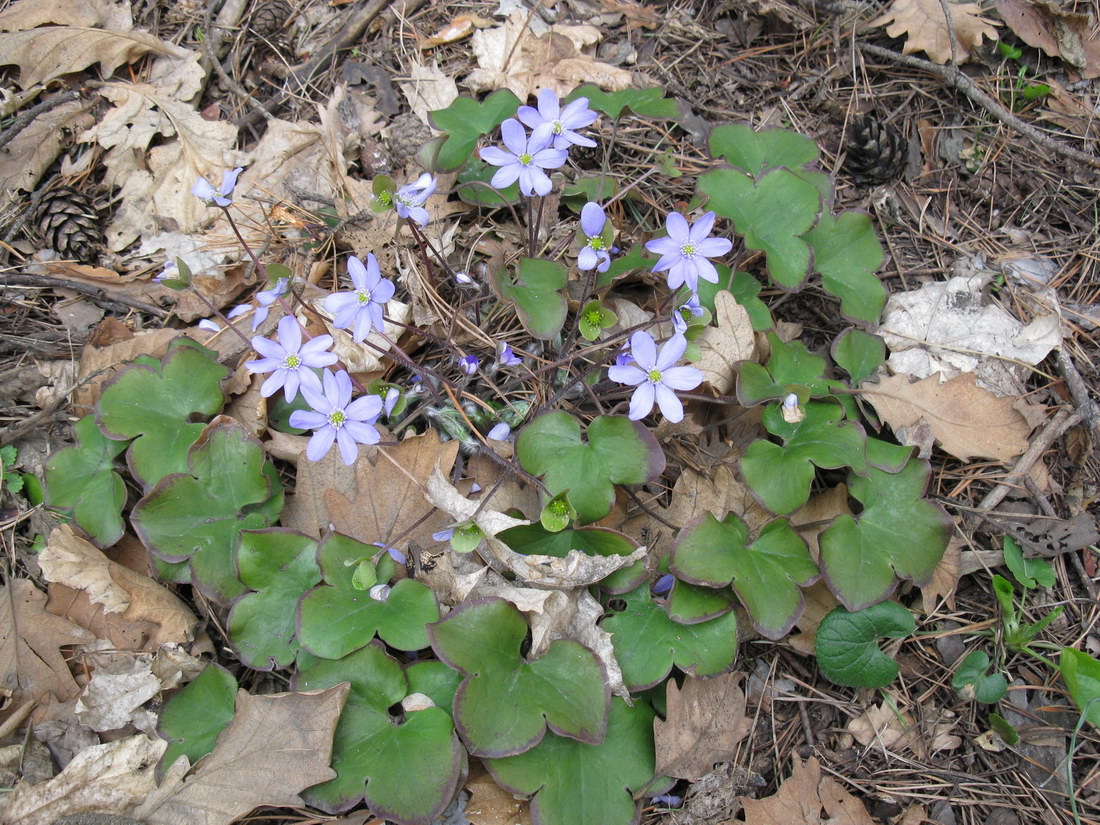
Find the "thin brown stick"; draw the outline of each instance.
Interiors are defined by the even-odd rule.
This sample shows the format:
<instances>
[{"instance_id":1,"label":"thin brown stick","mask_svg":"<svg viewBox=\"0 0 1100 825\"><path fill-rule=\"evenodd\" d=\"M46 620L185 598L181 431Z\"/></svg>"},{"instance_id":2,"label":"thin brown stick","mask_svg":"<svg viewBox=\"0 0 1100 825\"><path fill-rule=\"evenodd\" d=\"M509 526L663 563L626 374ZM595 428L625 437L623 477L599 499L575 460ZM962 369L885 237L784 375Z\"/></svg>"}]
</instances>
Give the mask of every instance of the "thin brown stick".
<instances>
[{"instance_id":1,"label":"thin brown stick","mask_svg":"<svg viewBox=\"0 0 1100 825\"><path fill-rule=\"evenodd\" d=\"M941 66L910 55L905 55L868 43L858 43L860 50L868 54L903 65L922 70L938 76L950 86L961 92L999 121L1029 138L1036 143L1062 156L1085 164L1093 168L1100 168L1100 157L1088 154L1061 143L1040 130L1026 123L1003 107L999 102L978 88L974 82L956 66Z\"/></svg>"},{"instance_id":2,"label":"thin brown stick","mask_svg":"<svg viewBox=\"0 0 1100 825\"><path fill-rule=\"evenodd\" d=\"M1078 410L1071 414L1062 409L1045 426L1026 451L1018 460L1010 472L980 502L977 509L987 511L997 506L1012 489L1021 485L1023 477L1052 443L1071 427L1083 420L1082 412Z\"/></svg>"},{"instance_id":3,"label":"thin brown stick","mask_svg":"<svg viewBox=\"0 0 1100 825\"><path fill-rule=\"evenodd\" d=\"M10 272L0 275L0 287L13 286L22 286L45 289L50 288L69 289L88 296L94 301L113 309L124 311L130 309L140 311L161 318L168 318L169 312L157 306L120 295L111 296L106 288L73 280L56 277L36 275L20 272Z\"/></svg>"}]
</instances>

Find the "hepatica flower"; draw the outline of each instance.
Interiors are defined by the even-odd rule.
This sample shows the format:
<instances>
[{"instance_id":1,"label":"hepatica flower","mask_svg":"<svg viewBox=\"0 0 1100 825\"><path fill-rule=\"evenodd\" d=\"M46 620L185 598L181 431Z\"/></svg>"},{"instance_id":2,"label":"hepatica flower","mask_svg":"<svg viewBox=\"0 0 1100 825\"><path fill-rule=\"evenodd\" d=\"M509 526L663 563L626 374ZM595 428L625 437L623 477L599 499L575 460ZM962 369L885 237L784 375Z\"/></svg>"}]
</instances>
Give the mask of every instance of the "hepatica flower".
<instances>
[{"instance_id":1,"label":"hepatica flower","mask_svg":"<svg viewBox=\"0 0 1100 825\"><path fill-rule=\"evenodd\" d=\"M352 328L353 339L357 342L362 342L373 328L383 330L383 307L393 296L395 289L392 282L381 277L379 266L373 253L368 253L366 266L357 256L350 256L347 266L354 290L332 294L325 299L325 309L334 315L333 327L340 329Z\"/></svg>"},{"instance_id":2,"label":"hepatica flower","mask_svg":"<svg viewBox=\"0 0 1100 825\"><path fill-rule=\"evenodd\" d=\"M654 239L646 243L646 249L662 256L653 268L654 272L668 271L668 287L675 290L685 283L692 292L697 292L699 278L712 283L718 283L718 272L708 259L728 253L733 246L729 239L708 237L716 217L714 212L707 212L690 226L685 218L678 213L672 212L666 218L667 237Z\"/></svg>"},{"instance_id":3,"label":"hepatica flower","mask_svg":"<svg viewBox=\"0 0 1100 825\"><path fill-rule=\"evenodd\" d=\"M474 375L478 370L480 361L476 356L468 355L459 360L459 365L465 374L470 376Z\"/></svg>"},{"instance_id":4,"label":"hepatica flower","mask_svg":"<svg viewBox=\"0 0 1100 825\"><path fill-rule=\"evenodd\" d=\"M521 365L523 359L516 355L510 346L507 342L502 342L498 347L498 353L497 357L498 365L508 367Z\"/></svg>"},{"instance_id":5,"label":"hepatica flower","mask_svg":"<svg viewBox=\"0 0 1100 825\"><path fill-rule=\"evenodd\" d=\"M494 188L503 189L518 180L521 192L527 196L548 194L552 188L552 182L543 170L557 168L565 164L568 156L564 149L549 148L550 136L537 140L528 137L521 123L514 119L507 119L501 125L501 135L507 151L494 146L482 148L479 153L480 157L490 164L499 167L490 182Z\"/></svg>"},{"instance_id":6,"label":"hepatica flower","mask_svg":"<svg viewBox=\"0 0 1100 825\"><path fill-rule=\"evenodd\" d=\"M649 414L655 401L666 418L673 423L681 421L684 414L682 404L673 391L692 390L702 382L704 375L699 369L688 366L673 366L684 355L687 345L687 339L678 333L671 338L658 350L653 337L644 331L637 331L631 336L630 344L633 363L625 365L616 365L609 368L608 377L615 381L637 387L631 398L628 416L630 420L639 420Z\"/></svg>"},{"instance_id":7,"label":"hepatica flower","mask_svg":"<svg viewBox=\"0 0 1100 825\"><path fill-rule=\"evenodd\" d=\"M588 108L588 98L577 98L562 109L555 93L551 89L543 88L537 95L538 107L522 106L517 110L517 118L532 130L532 140L542 140L551 141L555 149L567 149L573 145L596 147L596 142L578 134L575 130L587 127L593 123L598 116L596 112Z\"/></svg>"},{"instance_id":8,"label":"hepatica flower","mask_svg":"<svg viewBox=\"0 0 1100 825\"><path fill-rule=\"evenodd\" d=\"M430 219L427 210L422 207L427 200L436 190L436 181L430 173L424 173L413 183L399 188L393 197L394 207L399 217L413 221L422 227L426 226Z\"/></svg>"},{"instance_id":9,"label":"hepatica flower","mask_svg":"<svg viewBox=\"0 0 1100 825\"><path fill-rule=\"evenodd\" d=\"M311 368L321 368L334 364L339 358L328 350L333 341L331 335L319 335L303 344L301 330L295 318L289 315L279 321L276 341L257 336L252 339L253 348L263 357L246 362L245 366L253 373L271 373L261 387L261 396L269 397L282 388L287 402L294 401L300 387L310 386L316 393L322 390L321 382Z\"/></svg>"},{"instance_id":10,"label":"hepatica flower","mask_svg":"<svg viewBox=\"0 0 1100 825\"><path fill-rule=\"evenodd\" d=\"M323 373L323 389L319 392L304 383L300 390L312 409L307 411L297 410L291 414L290 423L293 427L316 430L307 445L306 453L308 460L317 461L326 455L335 440L345 466L354 463L358 455L358 444L377 444L381 437L374 424L382 410L383 402L379 395L364 395L352 401L352 381L346 371L341 370L335 374L326 369Z\"/></svg>"},{"instance_id":11,"label":"hepatica flower","mask_svg":"<svg viewBox=\"0 0 1100 825\"><path fill-rule=\"evenodd\" d=\"M675 332L681 334L685 333L689 325L688 316L701 317L705 311L700 302L697 293L693 292L685 303L675 309L672 315L672 321Z\"/></svg>"},{"instance_id":12,"label":"hepatica flower","mask_svg":"<svg viewBox=\"0 0 1100 825\"><path fill-rule=\"evenodd\" d=\"M602 208L596 202L587 202L581 211L580 224L584 240L584 244L578 256L577 266L579 270L586 271L594 268L600 273L606 272L610 265L610 257L603 234L606 222L606 216Z\"/></svg>"},{"instance_id":13,"label":"hepatica flower","mask_svg":"<svg viewBox=\"0 0 1100 825\"><path fill-rule=\"evenodd\" d=\"M232 203L231 196L236 184L239 175L243 171L243 167L238 167L232 170L223 171L221 186L217 190L204 178L200 177L190 190L192 194L208 203L212 202L222 207L226 207Z\"/></svg>"}]
</instances>

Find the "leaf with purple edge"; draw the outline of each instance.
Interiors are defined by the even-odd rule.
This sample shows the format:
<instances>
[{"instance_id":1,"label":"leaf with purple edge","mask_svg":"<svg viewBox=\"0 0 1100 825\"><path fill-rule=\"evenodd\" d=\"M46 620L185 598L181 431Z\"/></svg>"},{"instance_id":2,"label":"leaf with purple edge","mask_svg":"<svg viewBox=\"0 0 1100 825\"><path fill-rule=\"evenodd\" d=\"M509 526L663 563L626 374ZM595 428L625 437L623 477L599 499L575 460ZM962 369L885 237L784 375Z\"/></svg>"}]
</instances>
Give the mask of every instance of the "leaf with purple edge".
<instances>
[{"instance_id":1,"label":"leaf with purple edge","mask_svg":"<svg viewBox=\"0 0 1100 825\"><path fill-rule=\"evenodd\" d=\"M693 520L681 530L671 556L670 567L674 574L690 582L718 587L730 584L744 605L757 630L767 638L778 639L786 635L802 613L804 602L800 588L811 584L821 575L804 542L785 519L778 519L764 526L754 542L750 544L748 528L736 515L730 514L721 522L708 513Z\"/></svg>"},{"instance_id":2,"label":"leaf with purple edge","mask_svg":"<svg viewBox=\"0 0 1100 825\"><path fill-rule=\"evenodd\" d=\"M538 744L548 728L557 734L593 744L601 743L606 731L610 691L604 667L594 653L575 641L562 639L552 642L540 658L529 660L521 655L521 647L529 627L519 610L509 602L499 599L467 601L454 609L447 617L427 627L432 647L438 657L465 676L454 698L455 725L472 755L498 757L519 754Z\"/></svg>"},{"instance_id":3,"label":"leaf with purple edge","mask_svg":"<svg viewBox=\"0 0 1100 825\"><path fill-rule=\"evenodd\" d=\"M437 820L458 791L467 770L467 755L456 735L450 714L438 703L425 709L392 711L410 694L423 691L410 685L408 674L376 641L339 660L318 659L303 652L294 682L295 690L319 690L349 681L351 687L334 735L331 765L337 778L307 789L302 795L307 802L331 814L345 812L364 800L374 815L404 825L426 825Z\"/></svg>"}]
</instances>

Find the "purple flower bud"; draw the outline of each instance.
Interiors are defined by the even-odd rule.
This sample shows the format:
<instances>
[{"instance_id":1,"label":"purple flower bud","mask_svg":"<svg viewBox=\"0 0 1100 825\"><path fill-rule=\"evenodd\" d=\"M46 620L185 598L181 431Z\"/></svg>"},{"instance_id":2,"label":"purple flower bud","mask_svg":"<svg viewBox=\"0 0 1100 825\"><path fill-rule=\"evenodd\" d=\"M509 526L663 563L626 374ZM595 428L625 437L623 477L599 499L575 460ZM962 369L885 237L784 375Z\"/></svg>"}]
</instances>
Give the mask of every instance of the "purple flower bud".
<instances>
[{"instance_id":1,"label":"purple flower bud","mask_svg":"<svg viewBox=\"0 0 1100 825\"><path fill-rule=\"evenodd\" d=\"M455 532L455 528L451 527L440 531L434 532L432 535L433 540L440 542L444 542L449 541Z\"/></svg>"},{"instance_id":2,"label":"purple flower bud","mask_svg":"<svg viewBox=\"0 0 1100 825\"><path fill-rule=\"evenodd\" d=\"M467 355L460 360L460 367L467 375L472 376L477 372L480 361L476 356L471 355Z\"/></svg>"},{"instance_id":3,"label":"purple flower bud","mask_svg":"<svg viewBox=\"0 0 1100 825\"><path fill-rule=\"evenodd\" d=\"M502 342L498 348L498 361L501 366L517 366L522 363L522 358L515 355L512 349L506 342Z\"/></svg>"},{"instance_id":4,"label":"purple flower bud","mask_svg":"<svg viewBox=\"0 0 1100 825\"><path fill-rule=\"evenodd\" d=\"M664 574L657 579L652 586L652 592L656 595L662 595L670 591L674 582L674 578L672 574Z\"/></svg>"},{"instance_id":5,"label":"purple flower bud","mask_svg":"<svg viewBox=\"0 0 1100 825\"><path fill-rule=\"evenodd\" d=\"M463 271L454 272L454 279L459 285L466 286L474 283L473 279L470 275Z\"/></svg>"},{"instance_id":6,"label":"purple flower bud","mask_svg":"<svg viewBox=\"0 0 1100 825\"><path fill-rule=\"evenodd\" d=\"M511 428L506 422L499 422L491 428L486 435L486 439L500 441L507 441L511 433Z\"/></svg>"},{"instance_id":7,"label":"purple flower bud","mask_svg":"<svg viewBox=\"0 0 1100 825\"><path fill-rule=\"evenodd\" d=\"M383 412L388 419L400 398L400 391L394 387L389 387L386 391L383 401Z\"/></svg>"},{"instance_id":8,"label":"purple flower bud","mask_svg":"<svg viewBox=\"0 0 1100 825\"><path fill-rule=\"evenodd\" d=\"M197 324L198 328L212 332L218 332L222 329L217 323L209 319L202 319Z\"/></svg>"},{"instance_id":9,"label":"purple flower bud","mask_svg":"<svg viewBox=\"0 0 1100 825\"><path fill-rule=\"evenodd\" d=\"M373 542L372 544L377 547L382 548L397 563L403 565L406 563L406 554L396 548L387 546L380 542Z\"/></svg>"}]
</instances>

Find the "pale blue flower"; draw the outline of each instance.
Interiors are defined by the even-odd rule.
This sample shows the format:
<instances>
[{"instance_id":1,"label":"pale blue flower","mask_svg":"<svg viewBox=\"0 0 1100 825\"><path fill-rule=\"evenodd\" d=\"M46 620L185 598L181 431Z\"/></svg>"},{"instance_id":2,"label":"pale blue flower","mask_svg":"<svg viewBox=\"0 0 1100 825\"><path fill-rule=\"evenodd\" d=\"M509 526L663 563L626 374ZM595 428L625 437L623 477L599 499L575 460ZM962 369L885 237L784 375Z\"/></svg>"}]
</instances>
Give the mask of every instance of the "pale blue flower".
<instances>
[{"instance_id":1,"label":"pale blue flower","mask_svg":"<svg viewBox=\"0 0 1100 825\"><path fill-rule=\"evenodd\" d=\"M451 527L449 528L435 532L432 535L433 540L440 542L446 542L450 540L455 531L455 527Z\"/></svg>"},{"instance_id":2,"label":"pale blue flower","mask_svg":"<svg viewBox=\"0 0 1100 825\"><path fill-rule=\"evenodd\" d=\"M288 286L288 279L281 277L271 289L258 291L255 297L258 304L253 317L251 328L254 332L268 317L270 306L276 302L280 296L286 294Z\"/></svg>"},{"instance_id":3,"label":"pale blue flower","mask_svg":"<svg viewBox=\"0 0 1100 825\"><path fill-rule=\"evenodd\" d=\"M598 113L588 108L588 98L578 98L562 108L557 95L550 89L544 88L539 91L537 98L538 107L522 106L517 110L517 117L528 127L532 129L532 140L552 141L555 149L567 149L574 145L593 147L597 145L595 141L578 134L575 130L589 126L597 119Z\"/></svg>"},{"instance_id":4,"label":"pale blue flower","mask_svg":"<svg viewBox=\"0 0 1100 825\"><path fill-rule=\"evenodd\" d=\"M681 334L685 333L689 325L685 315L689 314L695 317L701 317L705 311L699 300L698 294L693 292L685 303L675 309L672 315L672 321L675 332Z\"/></svg>"},{"instance_id":5,"label":"pale blue flower","mask_svg":"<svg viewBox=\"0 0 1100 825\"><path fill-rule=\"evenodd\" d=\"M396 548L388 546L380 542L373 542L372 545L382 549L397 563L402 565L406 564L406 554Z\"/></svg>"},{"instance_id":6,"label":"pale blue flower","mask_svg":"<svg viewBox=\"0 0 1100 825\"><path fill-rule=\"evenodd\" d=\"M312 409L307 411L298 410L291 413L290 424L295 428L316 430L307 445L306 455L309 460L318 461L328 453L334 441L338 444L342 460L347 465L354 463L358 455L358 444L377 444L380 440L380 435L374 424L382 410L382 399L376 395L364 395L352 401L352 383L347 371L341 370L335 374L325 368L323 375L323 392L318 392L305 383L300 389Z\"/></svg>"},{"instance_id":7,"label":"pale blue flower","mask_svg":"<svg viewBox=\"0 0 1100 825\"><path fill-rule=\"evenodd\" d=\"M548 195L553 186L549 176L542 170L558 168L565 164L568 158L567 151L548 147L550 136L539 140L529 139L523 125L517 120L509 118L501 124L502 139L508 151L493 146L480 149L479 156L489 164L500 167L489 182L494 188L503 189L518 180L520 190L525 196Z\"/></svg>"},{"instance_id":8,"label":"pale blue flower","mask_svg":"<svg viewBox=\"0 0 1100 825\"><path fill-rule=\"evenodd\" d=\"M497 360L499 365L508 367L513 366L517 366L521 364L523 359L515 355L511 347L506 342L502 342L498 347L498 353Z\"/></svg>"},{"instance_id":9,"label":"pale blue flower","mask_svg":"<svg viewBox=\"0 0 1100 825\"><path fill-rule=\"evenodd\" d=\"M673 336L658 350L653 337L644 331L637 331L631 336L630 343L633 364L611 366L608 371L609 379L636 387L631 399L628 416L632 420L639 420L650 413L655 401L666 419L673 423L681 421L683 417L683 406L674 391L687 391L695 388L703 381L704 375L699 369L688 366L673 366L683 355L687 346L687 339L679 333Z\"/></svg>"},{"instance_id":10,"label":"pale blue flower","mask_svg":"<svg viewBox=\"0 0 1100 825\"><path fill-rule=\"evenodd\" d=\"M480 361L476 356L468 355L460 359L459 365L465 374L472 376L478 371Z\"/></svg>"},{"instance_id":11,"label":"pale blue flower","mask_svg":"<svg viewBox=\"0 0 1100 825\"><path fill-rule=\"evenodd\" d=\"M401 393L396 387L388 387L383 398L383 412L387 418L391 415L397 403L400 399Z\"/></svg>"},{"instance_id":12,"label":"pale blue flower","mask_svg":"<svg viewBox=\"0 0 1100 825\"><path fill-rule=\"evenodd\" d=\"M399 217L413 221L422 227L426 226L430 219L429 214L422 206L430 196L436 191L436 181L430 173L424 173L415 182L399 188L393 197L394 207Z\"/></svg>"},{"instance_id":13,"label":"pale blue flower","mask_svg":"<svg viewBox=\"0 0 1100 825\"><path fill-rule=\"evenodd\" d=\"M586 271L594 268L599 272L606 272L610 266L610 256L606 247L606 243L602 235L606 222L606 216L603 209L596 202L588 202L581 210L580 223L584 244L578 256L577 266L579 270Z\"/></svg>"},{"instance_id":14,"label":"pale blue flower","mask_svg":"<svg viewBox=\"0 0 1100 825\"><path fill-rule=\"evenodd\" d=\"M376 258L372 253L368 253L366 266L356 255L348 258L347 268L354 287L352 291L340 292L327 296L324 308L334 316L333 327L340 329L353 328L353 340L361 343L373 329L383 330L383 307L393 296L395 288L392 282L381 277L380 270Z\"/></svg>"},{"instance_id":15,"label":"pale blue flower","mask_svg":"<svg viewBox=\"0 0 1100 825\"><path fill-rule=\"evenodd\" d=\"M166 280L171 280L179 277L180 273L175 259L165 263L163 269L151 279L157 283L161 283Z\"/></svg>"},{"instance_id":16,"label":"pale blue flower","mask_svg":"<svg viewBox=\"0 0 1100 825\"><path fill-rule=\"evenodd\" d=\"M299 389L308 386L316 392L321 392L323 386L312 369L325 367L337 363L338 357L327 349L334 343L332 337L326 334L317 336L303 344L301 328L293 316L288 315L280 319L277 330L277 342L256 335L252 340L253 347L262 357L245 363L245 367L253 373L273 373L264 382L260 389L262 397L269 397L282 388L287 402L294 401Z\"/></svg>"},{"instance_id":17,"label":"pale blue flower","mask_svg":"<svg viewBox=\"0 0 1100 825\"><path fill-rule=\"evenodd\" d=\"M454 280L461 286L467 286L473 284L474 282L473 278L467 273L463 271L454 272Z\"/></svg>"},{"instance_id":18,"label":"pale blue flower","mask_svg":"<svg viewBox=\"0 0 1100 825\"><path fill-rule=\"evenodd\" d=\"M212 202L222 207L226 207L232 203L231 196L243 167L238 167L232 170L223 171L221 185L217 191L205 178L200 177L191 188L191 193L208 203Z\"/></svg>"},{"instance_id":19,"label":"pale blue flower","mask_svg":"<svg viewBox=\"0 0 1100 825\"><path fill-rule=\"evenodd\" d=\"M197 326L200 329L211 332L218 332L222 329L217 323L210 319L205 319L205 318L198 321Z\"/></svg>"},{"instance_id":20,"label":"pale blue flower","mask_svg":"<svg viewBox=\"0 0 1100 825\"><path fill-rule=\"evenodd\" d=\"M692 292L697 292L699 278L715 284L719 280L717 270L708 259L728 253L732 248L732 243L729 239L708 237L716 219L715 212L707 212L691 225L680 213L672 212L666 218L667 237L654 239L646 243L646 250L662 256L651 271L657 272L668 271L668 287L675 290L685 283Z\"/></svg>"},{"instance_id":21,"label":"pale blue flower","mask_svg":"<svg viewBox=\"0 0 1100 825\"><path fill-rule=\"evenodd\" d=\"M503 442L508 440L511 433L511 428L506 422L499 422L491 428L486 435L486 439L499 441Z\"/></svg>"}]
</instances>

